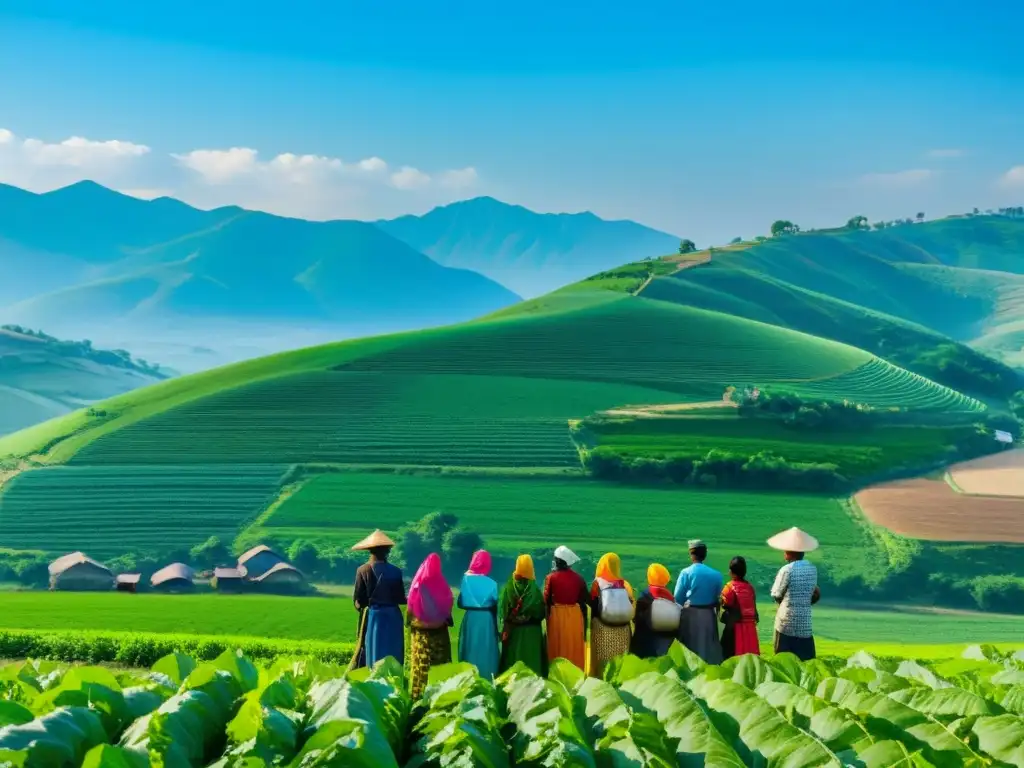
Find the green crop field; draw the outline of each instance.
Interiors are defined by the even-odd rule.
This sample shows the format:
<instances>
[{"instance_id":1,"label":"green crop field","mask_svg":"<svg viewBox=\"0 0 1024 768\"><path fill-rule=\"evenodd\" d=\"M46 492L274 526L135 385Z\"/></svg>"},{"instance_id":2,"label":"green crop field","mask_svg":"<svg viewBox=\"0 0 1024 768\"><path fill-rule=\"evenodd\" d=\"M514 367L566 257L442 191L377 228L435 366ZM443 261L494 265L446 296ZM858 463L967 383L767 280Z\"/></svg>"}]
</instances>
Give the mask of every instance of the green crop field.
<instances>
[{"instance_id":1,"label":"green crop field","mask_svg":"<svg viewBox=\"0 0 1024 768\"><path fill-rule=\"evenodd\" d=\"M585 416L590 410L637 402L670 402L680 399L676 394L631 385L493 376L397 374L364 372L317 371L264 381L237 388L173 409L95 440L73 457L72 464L217 462L227 455L237 462L309 462L405 465L579 467L579 460L568 434L568 418Z\"/></svg>"},{"instance_id":2,"label":"green crop field","mask_svg":"<svg viewBox=\"0 0 1024 768\"><path fill-rule=\"evenodd\" d=\"M753 565L777 566L778 555L767 548L764 541L781 527L781 521L812 531L823 544L822 560L839 573L861 573L865 560L877 554L867 536L835 499L806 495L646 489L572 478L522 478L344 473L316 476L282 504L252 535L280 541L304 539L350 546L376 526L391 530L437 510L454 514L467 529L478 532L492 551L505 555L550 550L563 543L593 560L608 550L620 554L629 577L640 581L650 561L660 561L676 572L686 558L686 539L700 537L709 542L711 563L723 568L732 556L743 553Z\"/></svg>"},{"instance_id":3,"label":"green crop field","mask_svg":"<svg viewBox=\"0 0 1024 768\"><path fill-rule=\"evenodd\" d=\"M228 541L274 497L286 467L279 465L233 465L130 467L46 467L21 473L0 490L0 523L5 547L62 554L80 549L98 558L133 551L168 551L177 547L189 548L214 534Z\"/></svg>"},{"instance_id":4,"label":"green crop field","mask_svg":"<svg viewBox=\"0 0 1024 768\"><path fill-rule=\"evenodd\" d=\"M622 455L661 458L672 455L701 455L713 449L749 454L770 451L791 461L834 463L840 474L851 479L883 472L902 466L913 465L943 457L945 449L954 443L958 436L973 431L973 427L888 426L854 431L800 430L789 427L777 420L740 417L737 412L706 415L701 411L693 411L688 414L643 418L587 421L587 431L598 445L607 447Z\"/></svg>"}]
</instances>

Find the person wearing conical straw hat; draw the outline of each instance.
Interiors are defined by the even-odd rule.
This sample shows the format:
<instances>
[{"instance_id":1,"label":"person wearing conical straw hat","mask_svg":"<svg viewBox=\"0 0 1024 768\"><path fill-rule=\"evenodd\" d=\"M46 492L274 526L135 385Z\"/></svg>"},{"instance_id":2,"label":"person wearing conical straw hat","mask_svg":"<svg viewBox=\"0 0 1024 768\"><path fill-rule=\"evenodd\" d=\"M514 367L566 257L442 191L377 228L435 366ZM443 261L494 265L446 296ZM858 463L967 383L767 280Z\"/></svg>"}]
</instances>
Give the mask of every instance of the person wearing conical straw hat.
<instances>
[{"instance_id":1,"label":"person wearing conical straw hat","mask_svg":"<svg viewBox=\"0 0 1024 768\"><path fill-rule=\"evenodd\" d=\"M771 596L780 605L775 619L774 650L776 654L788 652L805 661L815 658L816 652L812 628L812 606L821 598L817 582L817 571L814 565L804 559L804 554L818 548L818 540L796 527L793 527L774 536L767 541L769 546L783 552L786 563L779 571L771 590Z\"/></svg>"},{"instance_id":2,"label":"person wearing conical straw hat","mask_svg":"<svg viewBox=\"0 0 1024 768\"><path fill-rule=\"evenodd\" d=\"M721 573L705 564L707 546L701 539L688 540L688 549L692 564L681 571L676 583L674 594L676 602L683 606L679 630L679 636L681 643L709 664L721 664L722 653L717 624L717 611L723 587L723 577Z\"/></svg>"},{"instance_id":3,"label":"person wearing conical straw hat","mask_svg":"<svg viewBox=\"0 0 1024 768\"><path fill-rule=\"evenodd\" d=\"M586 665L586 635L587 617L590 601L589 592L584 578L572 568L580 558L568 547L561 545L554 550L553 569L546 577L543 591L547 612L547 650L549 660L564 658L583 671Z\"/></svg>"},{"instance_id":4,"label":"person wearing conical straw hat","mask_svg":"<svg viewBox=\"0 0 1024 768\"><path fill-rule=\"evenodd\" d=\"M357 569L353 597L356 610L360 612L359 635L351 666L355 668L366 666L373 667L380 659L393 656L399 663L404 663L404 624L400 606L406 604L406 597L402 570L387 561L394 542L379 529L352 547L352 551L369 551L370 560Z\"/></svg>"}]
</instances>

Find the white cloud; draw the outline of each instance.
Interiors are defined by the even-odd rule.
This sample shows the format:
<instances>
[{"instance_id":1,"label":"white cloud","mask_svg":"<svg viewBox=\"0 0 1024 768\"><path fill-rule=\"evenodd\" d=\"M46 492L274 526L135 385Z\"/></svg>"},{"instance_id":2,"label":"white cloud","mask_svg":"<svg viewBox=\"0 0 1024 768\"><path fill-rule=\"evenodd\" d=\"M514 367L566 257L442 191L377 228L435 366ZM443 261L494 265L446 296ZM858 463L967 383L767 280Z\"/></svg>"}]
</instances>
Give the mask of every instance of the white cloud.
<instances>
[{"instance_id":1,"label":"white cloud","mask_svg":"<svg viewBox=\"0 0 1024 768\"><path fill-rule=\"evenodd\" d=\"M34 138L25 139L22 144L22 149L31 162L38 165L82 167L106 163L124 158L133 158L148 154L151 149L147 146L119 140L95 141L75 136L53 145Z\"/></svg>"},{"instance_id":2,"label":"white cloud","mask_svg":"<svg viewBox=\"0 0 1024 768\"><path fill-rule=\"evenodd\" d=\"M385 171L388 167L385 161L378 157L375 156L359 161L357 165L360 170L371 172Z\"/></svg>"},{"instance_id":3,"label":"white cloud","mask_svg":"<svg viewBox=\"0 0 1024 768\"><path fill-rule=\"evenodd\" d=\"M463 169L445 171L440 176L439 183L443 186L450 189L462 189L474 186L478 180L478 175L476 169L472 167L467 167Z\"/></svg>"},{"instance_id":4,"label":"white cloud","mask_svg":"<svg viewBox=\"0 0 1024 768\"><path fill-rule=\"evenodd\" d=\"M1000 179L1000 185L1007 187L1024 187L1024 165L1020 165L1010 168Z\"/></svg>"},{"instance_id":5,"label":"white cloud","mask_svg":"<svg viewBox=\"0 0 1024 768\"><path fill-rule=\"evenodd\" d=\"M197 173L210 183L215 184L224 183L242 174L252 172L257 166L257 152L252 148L234 147L226 150L194 150L184 154L176 154L172 155L181 165Z\"/></svg>"},{"instance_id":6,"label":"white cloud","mask_svg":"<svg viewBox=\"0 0 1024 768\"><path fill-rule=\"evenodd\" d=\"M391 184L395 187L402 190L411 190L421 188L430 183L431 177L427 174L411 166L403 166L400 170L391 174Z\"/></svg>"},{"instance_id":7,"label":"white cloud","mask_svg":"<svg viewBox=\"0 0 1024 768\"><path fill-rule=\"evenodd\" d=\"M938 173L929 169L912 169L889 173L871 173L863 175L860 180L865 185L890 188L905 188L920 185L935 177Z\"/></svg>"},{"instance_id":8,"label":"white cloud","mask_svg":"<svg viewBox=\"0 0 1024 768\"><path fill-rule=\"evenodd\" d=\"M12 142L14 138L14 134L9 130L0 128L0 144L7 144Z\"/></svg>"},{"instance_id":9,"label":"white cloud","mask_svg":"<svg viewBox=\"0 0 1024 768\"><path fill-rule=\"evenodd\" d=\"M961 157L967 154L966 150L957 148L941 148L937 149L932 149L927 152L927 157L934 159L948 159Z\"/></svg>"}]
</instances>

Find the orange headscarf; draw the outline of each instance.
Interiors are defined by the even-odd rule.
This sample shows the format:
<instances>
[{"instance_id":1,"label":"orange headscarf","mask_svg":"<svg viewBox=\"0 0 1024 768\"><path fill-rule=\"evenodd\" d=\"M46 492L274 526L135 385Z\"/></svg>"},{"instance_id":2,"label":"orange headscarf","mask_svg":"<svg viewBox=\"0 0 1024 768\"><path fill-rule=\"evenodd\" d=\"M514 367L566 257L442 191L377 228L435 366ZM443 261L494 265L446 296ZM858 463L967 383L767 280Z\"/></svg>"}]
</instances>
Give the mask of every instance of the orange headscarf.
<instances>
[{"instance_id":1,"label":"orange headscarf","mask_svg":"<svg viewBox=\"0 0 1024 768\"><path fill-rule=\"evenodd\" d=\"M513 575L519 579L535 580L535 575L534 564L529 554L519 555L516 561L516 565Z\"/></svg>"},{"instance_id":2,"label":"orange headscarf","mask_svg":"<svg viewBox=\"0 0 1024 768\"><path fill-rule=\"evenodd\" d=\"M647 572L647 580L650 593L654 598L674 599L673 594L666 588L671 578L670 574L666 567L658 563L654 563L649 566Z\"/></svg>"},{"instance_id":3,"label":"orange headscarf","mask_svg":"<svg viewBox=\"0 0 1024 768\"><path fill-rule=\"evenodd\" d=\"M613 553L606 553L599 560L596 570L596 579L602 579L609 582L621 582L632 599L633 591L631 586L628 582L624 580L621 574L621 562L617 554ZM598 584L595 579L591 589L592 596L596 596L599 590Z\"/></svg>"}]
</instances>

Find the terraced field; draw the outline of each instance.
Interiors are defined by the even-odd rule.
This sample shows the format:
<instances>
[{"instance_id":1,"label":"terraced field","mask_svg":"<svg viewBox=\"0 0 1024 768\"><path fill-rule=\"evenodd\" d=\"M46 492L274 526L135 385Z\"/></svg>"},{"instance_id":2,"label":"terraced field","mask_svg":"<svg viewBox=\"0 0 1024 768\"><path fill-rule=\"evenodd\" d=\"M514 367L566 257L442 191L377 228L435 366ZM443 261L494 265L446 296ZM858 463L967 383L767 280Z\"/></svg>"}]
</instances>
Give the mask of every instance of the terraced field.
<instances>
[{"instance_id":1,"label":"terraced field","mask_svg":"<svg viewBox=\"0 0 1024 768\"><path fill-rule=\"evenodd\" d=\"M138 467L134 466L78 467L52 467L23 472L4 486L0 498L0 527L5 547L63 554L78 549L100 558L131 552L168 551L176 547L192 547L214 534L228 541L273 497L286 467L277 464L254 465L223 465Z\"/></svg>"},{"instance_id":2,"label":"terraced field","mask_svg":"<svg viewBox=\"0 0 1024 768\"><path fill-rule=\"evenodd\" d=\"M632 402L669 402L679 395L631 385L494 376L398 374L342 371L317 371L254 383L190 403L99 438L72 457L71 464L172 463L215 463L227 460L248 463L304 462L407 465L535 467L579 467L579 459L569 437L567 419L586 415L591 409Z\"/></svg>"},{"instance_id":3,"label":"terraced field","mask_svg":"<svg viewBox=\"0 0 1024 768\"><path fill-rule=\"evenodd\" d=\"M795 383L786 387L805 397L836 400L848 400L877 407L900 407L920 410L958 412L980 412L985 410L984 403L878 358L872 360L850 372L825 380Z\"/></svg>"},{"instance_id":4,"label":"terraced field","mask_svg":"<svg viewBox=\"0 0 1024 768\"><path fill-rule=\"evenodd\" d=\"M748 454L770 451L791 461L832 463L838 466L840 475L852 479L891 470L897 467L920 464L941 457L946 446L952 445L960 434L974 430L973 426L951 427L904 426L879 427L874 429L842 432L795 430L776 420L743 418L736 413L705 415L698 410L683 414L588 423L588 431L600 446L606 446L623 455L662 458L673 455L701 455L712 449Z\"/></svg>"},{"instance_id":5,"label":"terraced field","mask_svg":"<svg viewBox=\"0 0 1024 768\"><path fill-rule=\"evenodd\" d=\"M593 561L607 550L621 555L628 575L640 582L651 560L660 560L675 570L685 559L685 541L700 536L709 542L712 563L723 568L734 554L744 554L755 568L777 569L778 555L764 543L784 522L810 530L821 540L825 554L820 559L838 572L858 573L876 552L861 530L835 499L807 495L644 489L581 479L510 478L347 473L317 476L276 510L257 532L274 539L288 541L301 538L347 546L362 538L368 528L381 527L391 531L436 510L455 514L463 526L482 535L490 550L509 557L524 551L546 553L562 542Z\"/></svg>"}]
</instances>

